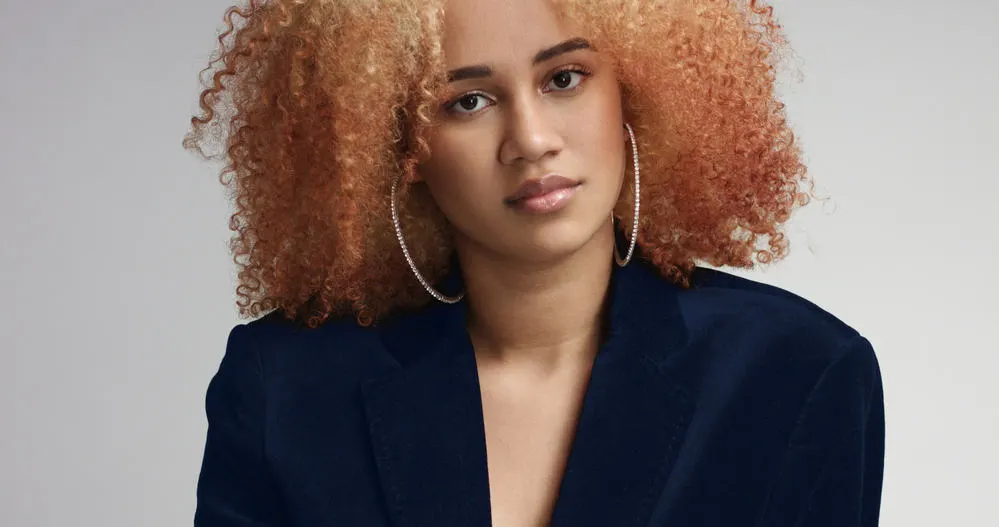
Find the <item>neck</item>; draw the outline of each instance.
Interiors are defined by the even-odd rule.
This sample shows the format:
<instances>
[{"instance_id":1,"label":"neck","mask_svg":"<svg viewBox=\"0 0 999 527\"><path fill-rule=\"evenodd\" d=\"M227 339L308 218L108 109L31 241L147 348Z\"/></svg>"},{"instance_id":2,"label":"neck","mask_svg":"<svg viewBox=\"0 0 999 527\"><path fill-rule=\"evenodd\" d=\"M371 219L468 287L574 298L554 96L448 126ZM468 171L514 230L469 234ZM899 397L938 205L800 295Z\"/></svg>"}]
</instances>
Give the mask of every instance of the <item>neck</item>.
<instances>
[{"instance_id":1,"label":"neck","mask_svg":"<svg viewBox=\"0 0 999 527\"><path fill-rule=\"evenodd\" d=\"M581 250L556 262L528 263L503 260L470 246L467 242L456 244L465 283L469 315L468 330L478 358L482 363L510 366L544 372L591 363L600 345L613 261L614 230L608 222Z\"/></svg>"}]
</instances>

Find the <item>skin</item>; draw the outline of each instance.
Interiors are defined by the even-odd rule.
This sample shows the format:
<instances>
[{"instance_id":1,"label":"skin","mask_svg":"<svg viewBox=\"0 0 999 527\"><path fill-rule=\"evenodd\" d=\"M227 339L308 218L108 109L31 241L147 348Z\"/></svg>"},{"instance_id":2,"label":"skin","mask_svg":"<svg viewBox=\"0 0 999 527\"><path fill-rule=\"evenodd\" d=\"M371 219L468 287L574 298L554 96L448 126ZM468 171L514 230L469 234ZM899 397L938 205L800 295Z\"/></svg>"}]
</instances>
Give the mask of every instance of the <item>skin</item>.
<instances>
[{"instance_id":1,"label":"skin","mask_svg":"<svg viewBox=\"0 0 999 527\"><path fill-rule=\"evenodd\" d=\"M420 167L419 174L453 227L456 249L466 280L471 324L469 329L483 358L549 373L568 361L588 360L599 337L603 305L612 265L613 232L609 217L622 188L626 158L620 87L609 65L593 49L576 49L533 65L536 53L581 35L559 21L553 8L544 0L461 0L447 4L443 45L448 71L475 65L489 66L491 75L452 82L430 142L432 157ZM553 172L583 182L568 207L549 215L530 215L509 207L503 201L525 181ZM558 72L582 67L592 74Z\"/></svg>"},{"instance_id":2,"label":"skin","mask_svg":"<svg viewBox=\"0 0 999 527\"><path fill-rule=\"evenodd\" d=\"M623 128L620 86L609 65L594 49L575 49L534 64L538 52L581 36L574 28L560 23L553 8L544 0L454 0L447 5L443 47L449 71L479 65L489 66L491 75L453 81L430 143L432 157L419 168L419 175L451 223L467 289L470 337L474 346L483 400L493 525L501 526L545 525L550 521L593 361L601 341L608 286L613 263L613 229L609 216L620 194L625 173L627 135ZM553 172L583 182L567 208L548 215L532 215L510 208L503 200L525 181ZM581 67L590 74L558 72Z\"/></svg>"}]
</instances>

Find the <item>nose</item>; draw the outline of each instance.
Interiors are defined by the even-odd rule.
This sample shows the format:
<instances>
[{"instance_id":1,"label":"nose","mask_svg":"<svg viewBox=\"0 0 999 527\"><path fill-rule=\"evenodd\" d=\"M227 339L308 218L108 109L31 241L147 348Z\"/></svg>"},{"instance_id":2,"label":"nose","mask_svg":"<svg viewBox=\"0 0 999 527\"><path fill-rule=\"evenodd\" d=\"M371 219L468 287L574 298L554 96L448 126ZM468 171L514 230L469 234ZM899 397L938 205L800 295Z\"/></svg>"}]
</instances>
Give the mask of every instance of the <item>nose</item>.
<instances>
[{"instance_id":1,"label":"nose","mask_svg":"<svg viewBox=\"0 0 999 527\"><path fill-rule=\"evenodd\" d=\"M536 162L548 155L554 155L561 151L564 146L563 138L559 132L555 121L550 114L551 109L547 108L544 101L536 97L523 97L519 102L510 105L507 120L507 129L500 150L500 162L504 164L515 164L519 162Z\"/></svg>"}]
</instances>

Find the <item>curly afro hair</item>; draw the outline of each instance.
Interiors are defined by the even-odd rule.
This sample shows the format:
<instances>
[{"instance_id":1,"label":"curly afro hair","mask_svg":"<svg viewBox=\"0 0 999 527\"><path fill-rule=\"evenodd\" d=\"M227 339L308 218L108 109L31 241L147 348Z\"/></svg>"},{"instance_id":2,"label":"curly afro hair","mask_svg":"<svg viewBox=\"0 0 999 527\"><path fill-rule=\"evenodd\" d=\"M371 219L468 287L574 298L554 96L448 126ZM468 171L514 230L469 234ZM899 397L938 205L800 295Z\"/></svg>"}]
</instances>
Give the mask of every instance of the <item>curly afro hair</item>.
<instances>
[{"instance_id":1,"label":"curly afro hair","mask_svg":"<svg viewBox=\"0 0 999 527\"><path fill-rule=\"evenodd\" d=\"M242 317L255 317L275 309L314 328L332 316L353 315L360 325L369 325L399 307L417 307L431 300L409 271L394 236L389 199L393 178L402 177L400 212L414 260L429 280L439 280L448 270L452 249L448 224L422 183L413 183L414 168L430 154L426 139L447 83L441 42L446 0L251 0L248 5L229 7L200 95L201 114L193 117L183 145L206 158L225 161L220 177L234 200L230 247L238 270L237 303ZM625 118L634 128L642 158L642 211L638 240L643 255L673 282L687 288L697 260L716 266L751 267L785 258L789 245L781 229L794 209L810 202L809 177L775 89L776 71L788 45L769 5L752 0L551 0L561 14L583 27L586 37L611 60L622 88ZM628 183L614 212L624 225L631 225L632 186Z\"/></svg>"}]
</instances>

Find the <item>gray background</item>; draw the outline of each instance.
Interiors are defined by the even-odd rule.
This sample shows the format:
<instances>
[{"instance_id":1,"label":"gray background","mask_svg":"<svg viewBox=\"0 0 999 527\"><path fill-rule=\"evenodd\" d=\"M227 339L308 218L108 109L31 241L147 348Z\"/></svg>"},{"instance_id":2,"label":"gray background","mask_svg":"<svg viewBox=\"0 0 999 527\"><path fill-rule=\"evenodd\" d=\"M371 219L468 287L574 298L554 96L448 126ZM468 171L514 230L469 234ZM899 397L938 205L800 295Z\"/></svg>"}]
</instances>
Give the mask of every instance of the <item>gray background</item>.
<instances>
[{"instance_id":1,"label":"gray background","mask_svg":"<svg viewBox=\"0 0 999 527\"><path fill-rule=\"evenodd\" d=\"M226 248L228 207L214 167L181 150L180 141L196 108L197 74L208 58L227 1L179 0L163 3L114 0L38 3L2 0L0 11L0 216L2 220L0 366L0 526L189 526L205 432L204 391L221 358L229 329L237 322L232 289L233 271ZM792 256L765 272L737 272L797 292L833 312L872 339L881 361L886 391L888 437L882 526L997 525L994 500L999 491L999 387L997 220L999 117L999 3L984 0L941 3L922 0L779 0L774 3L792 41L803 78L785 71L782 89L820 193L833 199L804 208L790 226Z\"/></svg>"}]
</instances>

